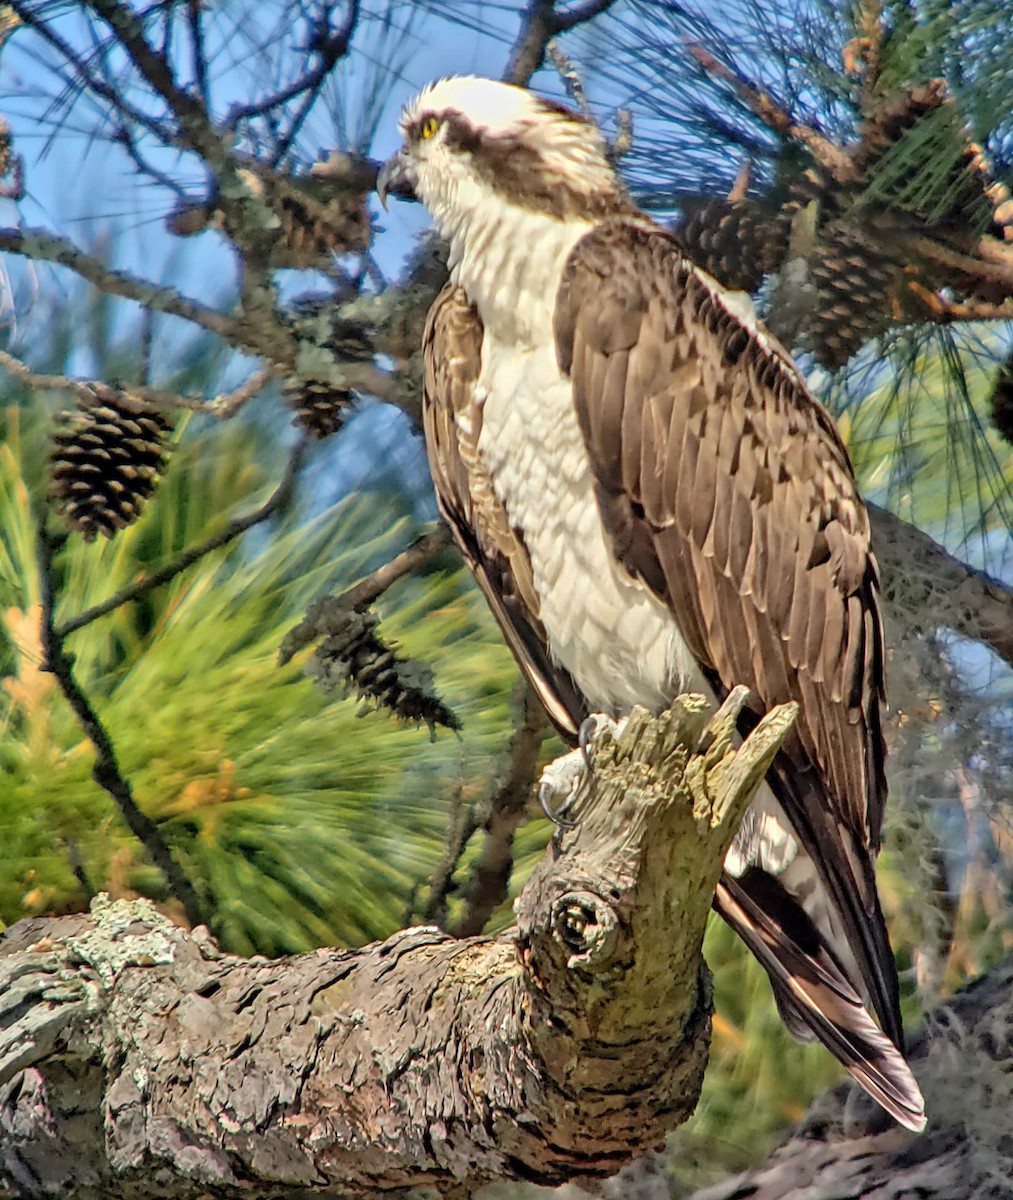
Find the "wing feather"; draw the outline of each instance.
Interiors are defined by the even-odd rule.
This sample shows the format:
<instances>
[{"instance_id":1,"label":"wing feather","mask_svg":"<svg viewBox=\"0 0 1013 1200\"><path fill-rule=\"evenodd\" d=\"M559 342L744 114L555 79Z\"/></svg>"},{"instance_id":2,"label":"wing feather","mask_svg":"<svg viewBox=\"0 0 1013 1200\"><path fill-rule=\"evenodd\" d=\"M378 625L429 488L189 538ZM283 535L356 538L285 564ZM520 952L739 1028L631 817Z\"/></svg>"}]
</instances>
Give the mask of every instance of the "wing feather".
<instances>
[{"instance_id":1,"label":"wing feather","mask_svg":"<svg viewBox=\"0 0 1013 1200\"><path fill-rule=\"evenodd\" d=\"M577 243L565 270L555 309L558 362L572 379L576 409L599 488L600 509L624 563L669 605L692 652L720 692L740 682L750 686L753 717L789 699L801 705L796 733L774 764L770 784L823 880L861 976L852 983L869 995L887 1035L901 1044L895 969L876 893L872 859L879 845L885 790L879 708L883 695L883 660L877 577L867 516L847 454L828 416L811 397L783 352L730 311L709 279L683 258L673 240L658 228L616 220L599 227Z\"/></svg>"},{"instance_id":2,"label":"wing feather","mask_svg":"<svg viewBox=\"0 0 1013 1200\"><path fill-rule=\"evenodd\" d=\"M429 461L439 506L518 662L552 722L566 739L573 740L587 712L585 703L569 675L550 660L545 632L539 619L539 604L530 561L521 533L513 528L477 452L482 416L476 393L484 332L480 317L459 287L447 285L430 309L423 343L424 365L423 416Z\"/></svg>"}]
</instances>

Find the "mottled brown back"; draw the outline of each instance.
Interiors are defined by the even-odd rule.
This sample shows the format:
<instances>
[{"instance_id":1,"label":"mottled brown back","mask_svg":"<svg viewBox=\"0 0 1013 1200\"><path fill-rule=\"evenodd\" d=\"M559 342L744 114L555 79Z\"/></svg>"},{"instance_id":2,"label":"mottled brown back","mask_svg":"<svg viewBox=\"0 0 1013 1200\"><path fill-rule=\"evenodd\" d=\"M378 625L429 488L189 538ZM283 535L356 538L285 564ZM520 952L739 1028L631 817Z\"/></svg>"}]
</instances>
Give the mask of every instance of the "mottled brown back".
<instances>
[{"instance_id":1,"label":"mottled brown back","mask_svg":"<svg viewBox=\"0 0 1013 1200\"><path fill-rule=\"evenodd\" d=\"M556 334L559 363L573 380L575 404L597 480L600 507L620 559L669 605L692 652L719 694L740 682L751 687L753 718L790 699L801 706L797 729L769 780L839 909L847 937L885 1030L900 1043L894 966L878 904L872 860L878 848L886 791L880 709L883 693L883 650L876 566L870 543L869 521L845 450L826 412L811 398L781 348L726 309L710 280L683 257L672 238L643 224L608 222L578 242L565 271L557 305Z\"/></svg>"}]
</instances>

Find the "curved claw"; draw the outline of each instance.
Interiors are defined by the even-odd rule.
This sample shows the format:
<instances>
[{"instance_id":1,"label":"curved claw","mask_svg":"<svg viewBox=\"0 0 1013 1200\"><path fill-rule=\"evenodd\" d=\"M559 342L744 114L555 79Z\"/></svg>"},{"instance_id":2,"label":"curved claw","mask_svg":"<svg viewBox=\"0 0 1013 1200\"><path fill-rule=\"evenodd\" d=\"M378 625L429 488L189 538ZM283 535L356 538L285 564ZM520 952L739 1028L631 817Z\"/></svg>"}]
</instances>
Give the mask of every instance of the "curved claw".
<instances>
[{"instance_id":1,"label":"curved claw","mask_svg":"<svg viewBox=\"0 0 1013 1200\"><path fill-rule=\"evenodd\" d=\"M599 728L599 719L593 713L582 721L578 731L578 746L583 756L584 762L588 772L592 779L594 774L593 764L590 751L595 736Z\"/></svg>"},{"instance_id":2,"label":"curved claw","mask_svg":"<svg viewBox=\"0 0 1013 1200\"><path fill-rule=\"evenodd\" d=\"M538 788L538 797L540 806L548 819L559 828L568 829L575 828L579 823L579 819L572 819L565 816L567 810L572 804L576 793L572 793L555 810L551 804L551 797L554 791L550 784L542 782Z\"/></svg>"}]
</instances>

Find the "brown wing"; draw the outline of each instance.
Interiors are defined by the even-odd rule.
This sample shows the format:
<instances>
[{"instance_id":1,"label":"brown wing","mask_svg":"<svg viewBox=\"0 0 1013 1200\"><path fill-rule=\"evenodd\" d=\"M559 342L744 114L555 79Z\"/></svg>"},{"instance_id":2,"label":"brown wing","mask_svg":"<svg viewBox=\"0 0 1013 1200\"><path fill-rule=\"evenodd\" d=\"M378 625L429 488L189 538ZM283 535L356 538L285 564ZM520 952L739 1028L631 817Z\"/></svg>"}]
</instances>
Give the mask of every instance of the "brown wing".
<instances>
[{"instance_id":1,"label":"brown wing","mask_svg":"<svg viewBox=\"0 0 1013 1200\"><path fill-rule=\"evenodd\" d=\"M719 694L740 682L751 687L753 716L790 699L800 703L796 732L768 779L824 881L861 970L856 986L869 993L887 1033L900 1045L896 975L876 892L872 858L878 846L886 791L879 709L883 693L883 655L876 567L870 544L869 523L847 455L827 414L811 398L782 351L726 308L712 282L682 257L672 239L661 230L615 221L602 226L578 243L567 265L555 312L560 367L573 379L575 402L597 482L601 510L618 554L670 607L689 646Z\"/></svg>"},{"instance_id":2,"label":"brown wing","mask_svg":"<svg viewBox=\"0 0 1013 1200\"><path fill-rule=\"evenodd\" d=\"M588 709L569 675L550 660L528 553L520 533L511 527L505 508L494 493L491 480L476 450L482 422L482 407L475 402L475 384L480 370L483 327L476 310L459 287L447 284L431 308L423 340L424 362L423 418L430 467L440 508L513 652L554 725L567 740L574 741Z\"/></svg>"}]
</instances>

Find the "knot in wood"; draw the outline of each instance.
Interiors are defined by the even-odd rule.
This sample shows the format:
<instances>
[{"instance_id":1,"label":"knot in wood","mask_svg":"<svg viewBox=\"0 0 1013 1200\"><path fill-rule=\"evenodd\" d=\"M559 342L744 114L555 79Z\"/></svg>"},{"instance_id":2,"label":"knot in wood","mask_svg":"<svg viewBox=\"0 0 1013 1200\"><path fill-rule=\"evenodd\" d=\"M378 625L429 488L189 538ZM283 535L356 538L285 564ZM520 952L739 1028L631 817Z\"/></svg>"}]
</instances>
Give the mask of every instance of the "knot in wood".
<instances>
[{"instance_id":1,"label":"knot in wood","mask_svg":"<svg viewBox=\"0 0 1013 1200\"><path fill-rule=\"evenodd\" d=\"M554 902L552 913L552 927L554 936L570 954L566 965L570 968L580 966L601 966L611 959L616 945L619 927L618 918L613 908L592 892L566 892Z\"/></svg>"}]
</instances>

